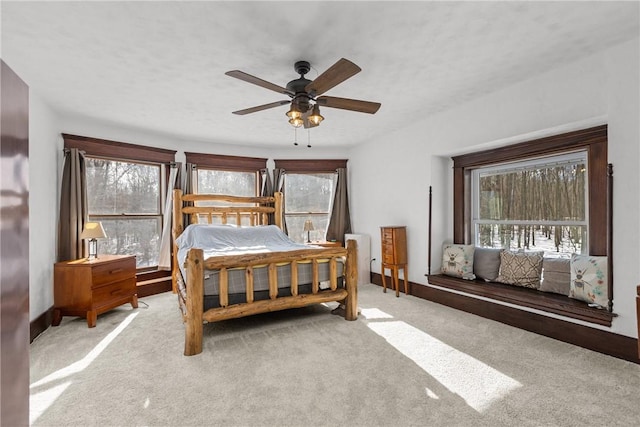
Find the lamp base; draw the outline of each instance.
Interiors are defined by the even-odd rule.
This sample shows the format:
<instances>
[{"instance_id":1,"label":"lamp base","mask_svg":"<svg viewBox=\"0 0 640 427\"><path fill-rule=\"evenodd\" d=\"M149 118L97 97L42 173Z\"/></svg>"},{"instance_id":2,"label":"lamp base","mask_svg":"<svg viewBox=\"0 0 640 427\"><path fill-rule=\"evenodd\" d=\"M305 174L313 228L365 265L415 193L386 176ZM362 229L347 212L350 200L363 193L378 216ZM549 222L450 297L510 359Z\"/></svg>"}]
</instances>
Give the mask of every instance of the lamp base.
<instances>
[{"instance_id":1,"label":"lamp base","mask_svg":"<svg viewBox=\"0 0 640 427\"><path fill-rule=\"evenodd\" d=\"M89 239L88 246L88 255L87 260L92 261L90 260L94 260L98 258L97 251L97 239L93 238L95 239Z\"/></svg>"}]
</instances>

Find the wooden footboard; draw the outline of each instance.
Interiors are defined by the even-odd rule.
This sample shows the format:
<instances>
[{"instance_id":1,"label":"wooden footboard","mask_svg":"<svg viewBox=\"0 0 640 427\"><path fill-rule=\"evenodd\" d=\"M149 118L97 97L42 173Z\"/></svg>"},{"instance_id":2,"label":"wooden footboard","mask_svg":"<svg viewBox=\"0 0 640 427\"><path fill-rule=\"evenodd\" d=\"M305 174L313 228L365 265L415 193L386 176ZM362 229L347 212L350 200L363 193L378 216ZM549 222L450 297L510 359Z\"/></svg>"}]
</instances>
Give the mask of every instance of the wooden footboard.
<instances>
[{"instance_id":1,"label":"wooden footboard","mask_svg":"<svg viewBox=\"0 0 640 427\"><path fill-rule=\"evenodd\" d=\"M303 249L294 251L232 256L216 257L205 260L201 249L191 249L185 261L185 268L187 273L185 306L186 312L183 317L185 324L185 345L184 354L188 356L202 353L203 321L213 322L268 312L301 307L314 304L337 301L345 305L345 320L357 320L357 243L353 240L349 240L346 248ZM246 303L228 305L228 268L245 268L246 294ZM220 271L219 307L204 311L204 269L216 269ZM254 301L253 276L253 268L259 265L268 265L269 299ZM312 290L310 294L298 294L297 271L298 263L312 261ZM279 295L276 265L280 263L289 263L291 270L291 286L289 295ZM318 261L328 259L330 272L330 290L319 290ZM345 288L338 288L337 263L339 258L346 258L343 274Z\"/></svg>"}]
</instances>

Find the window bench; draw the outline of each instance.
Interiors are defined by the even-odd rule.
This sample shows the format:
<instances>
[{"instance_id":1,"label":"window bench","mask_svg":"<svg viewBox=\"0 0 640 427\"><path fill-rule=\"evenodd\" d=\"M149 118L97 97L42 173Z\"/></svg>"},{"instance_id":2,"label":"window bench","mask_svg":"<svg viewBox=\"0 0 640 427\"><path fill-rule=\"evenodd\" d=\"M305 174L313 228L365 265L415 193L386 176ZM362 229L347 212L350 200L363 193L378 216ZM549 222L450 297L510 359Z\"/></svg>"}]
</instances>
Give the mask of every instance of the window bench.
<instances>
[{"instance_id":1,"label":"window bench","mask_svg":"<svg viewBox=\"0 0 640 427\"><path fill-rule=\"evenodd\" d=\"M573 299L563 295L539 291L534 289L509 285L493 282L486 282L482 280L468 280L440 274L428 275L429 284L484 297L520 306L532 308L592 323L611 327L612 319L618 315L599 308L591 307L585 302Z\"/></svg>"}]
</instances>

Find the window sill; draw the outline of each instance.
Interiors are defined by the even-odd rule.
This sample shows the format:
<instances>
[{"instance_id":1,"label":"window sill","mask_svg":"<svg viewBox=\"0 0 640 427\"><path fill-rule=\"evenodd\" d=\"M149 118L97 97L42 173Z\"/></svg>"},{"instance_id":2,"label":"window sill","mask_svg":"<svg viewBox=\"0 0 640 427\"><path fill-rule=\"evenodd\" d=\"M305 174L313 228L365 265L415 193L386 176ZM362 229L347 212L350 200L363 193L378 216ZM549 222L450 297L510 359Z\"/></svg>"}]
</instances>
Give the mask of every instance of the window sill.
<instances>
[{"instance_id":1,"label":"window sill","mask_svg":"<svg viewBox=\"0 0 640 427\"><path fill-rule=\"evenodd\" d=\"M429 284L488 298L520 306L527 307L592 323L611 327L612 319L618 315L607 310L589 307L587 303L569 298L562 295L544 292L532 289L479 280L466 280L444 275L428 275Z\"/></svg>"}]
</instances>

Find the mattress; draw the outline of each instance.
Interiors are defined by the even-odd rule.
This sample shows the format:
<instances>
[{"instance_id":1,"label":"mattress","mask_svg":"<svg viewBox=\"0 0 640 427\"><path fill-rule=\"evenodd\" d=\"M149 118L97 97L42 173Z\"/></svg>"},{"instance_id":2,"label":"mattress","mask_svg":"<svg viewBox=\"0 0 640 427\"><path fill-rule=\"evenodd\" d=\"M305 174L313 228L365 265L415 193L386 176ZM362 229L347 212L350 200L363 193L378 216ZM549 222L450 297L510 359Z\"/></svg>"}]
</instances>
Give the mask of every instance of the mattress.
<instances>
[{"instance_id":1,"label":"mattress","mask_svg":"<svg viewBox=\"0 0 640 427\"><path fill-rule=\"evenodd\" d=\"M193 224L188 226L176 241L178 248L178 259L182 277L186 277L184 261L189 250L193 248L203 249L205 259L217 256L272 252L283 252L304 249L309 249L315 247L294 242L276 226L239 227L230 225L217 225ZM245 268L240 268L228 268L229 305L246 302ZM218 306L219 284L219 270L204 270L204 283L205 309ZM253 267L254 300L269 299L268 269L267 265ZM298 262L298 294L311 293L313 270L312 261ZM290 263L279 263L277 269L278 296L290 295L291 273ZM318 259L318 273L321 290L329 288L330 281L329 272L329 259ZM344 259L338 259L337 266L338 286L343 287ZM184 292L183 284L180 290Z\"/></svg>"}]
</instances>

